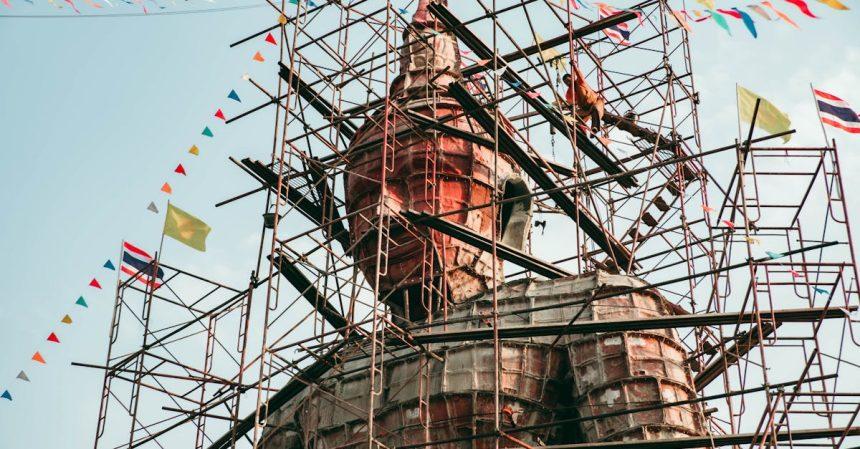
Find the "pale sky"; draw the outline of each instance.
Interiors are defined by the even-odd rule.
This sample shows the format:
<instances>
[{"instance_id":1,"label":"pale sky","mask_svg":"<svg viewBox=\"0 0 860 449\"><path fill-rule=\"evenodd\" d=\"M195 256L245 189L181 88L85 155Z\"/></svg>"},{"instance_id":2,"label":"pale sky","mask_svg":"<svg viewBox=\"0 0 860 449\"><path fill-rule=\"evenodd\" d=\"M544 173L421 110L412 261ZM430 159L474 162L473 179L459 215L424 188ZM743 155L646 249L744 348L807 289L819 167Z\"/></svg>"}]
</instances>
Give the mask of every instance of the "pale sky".
<instances>
[{"instance_id":1,"label":"pale sky","mask_svg":"<svg viewBox=\"0 0 860 449\"><path fill-rule=\"evenodd\" d=\"M213 228L206 253L199 253L168 240L163 253L170 262L237 287L245 285L256 254L261 196L216 209L214 203L257 186L226 157L265 159L270 151L273 108L228 127L211 116L219 106L230 117L265 99L241 78L247 72L267 86L274 85L277 50L260 40L229 50L229 43L275 22L276 17L266 8L193 15L47 19L0 18L0 205L0 274L0 390L10 389L14 402L0 401L0 447L9 448L91 448L101 385L101 371L69 366L72 361L103 364L115 275L100 267L109 257L115 264L122 238L151 249L157 247L163 218L145 210L151 200L162 208L167 198L158 190L166 180L175 188L171 201L206 220ZM736 82L768 98L790 115L798 132L792 144L820 145L823 141L809 89L810 82L860 108L860 47L858 2L846 0L852 11L839 12L809 1L819 20L804 18L785 2L778 4L802 26L798 32L783 23L759 21L759 38L754 40L738 22L732 22L733 38L710 22L695 24L692 39L695 82L701 94L700 117L705 149L731 143L737 134L734 94ZM849 204L860 205L860 189L852 177L860 170L860 138L831 129L830 136L838 139ZM0 14L69 15L68 7L60 11L39 0L32 6L24 0L11 0L11 8L0 5ZM239 5L231 2L196 2L189 6L169 6L165 11ZM47 366L38 366L29 360L36 349L46 357ZM94 275L107 288L97 293L86 286ZM32 380L28 385L14 379L23 368ZM85 311L73 304L82 293L90 306ZM243 98L241 105L226 98L232 88ZM206 124L216 133L213 140L199 135ZM183 178L171 172L181 162L189 173ZM268 59L264 64L250 61L258 49ZM70 327L58 323L67 312L76 320ZM193 143L202 149L199 158L186 153ZM62 343L58 345L44 341L55 330ZM746 3L718 0L720 7L740 6ZM108 13L137 11L120 4ZM93 10L84 3L77 6L86 14Z\"/></svg>"}]
</instances>

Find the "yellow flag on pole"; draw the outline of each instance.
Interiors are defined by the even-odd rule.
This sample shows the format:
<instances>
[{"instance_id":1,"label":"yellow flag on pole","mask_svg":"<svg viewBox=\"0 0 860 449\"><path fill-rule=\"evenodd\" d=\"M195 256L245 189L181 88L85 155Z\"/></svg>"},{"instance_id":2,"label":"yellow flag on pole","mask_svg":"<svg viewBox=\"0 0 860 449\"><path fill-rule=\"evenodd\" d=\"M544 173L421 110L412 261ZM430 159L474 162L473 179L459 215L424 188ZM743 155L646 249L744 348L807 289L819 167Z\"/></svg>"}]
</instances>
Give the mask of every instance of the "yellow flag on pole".
<instances>
[{"instance_id":1,"label":"yellow flag on pole","mask_svg":"<svg viewBox=\"0 0 860 449\"><path fill-rule=\"evenodd\" d=\"M791 121L787 114L780 110L768 100L738 85L737 90L739 116L744 122L751 123L753 114L755 107L756 99L760 99L761 101L756 119L755 126L772 134L788 131L790 130ZM783 143L788 142L791 138L791 134L782 136Z\"/></svg>"},{"instance_id":2,"label":"yellow flag on pole","mask_svg":"<svg viewBox=\"0 0 860 449\"><path fill-rule=\"evenodd\" d=\"M212 228L198 218L168 203L163 232L163 234L200 251L206 251L206 239Z\"/></svg>"}]
</instances>

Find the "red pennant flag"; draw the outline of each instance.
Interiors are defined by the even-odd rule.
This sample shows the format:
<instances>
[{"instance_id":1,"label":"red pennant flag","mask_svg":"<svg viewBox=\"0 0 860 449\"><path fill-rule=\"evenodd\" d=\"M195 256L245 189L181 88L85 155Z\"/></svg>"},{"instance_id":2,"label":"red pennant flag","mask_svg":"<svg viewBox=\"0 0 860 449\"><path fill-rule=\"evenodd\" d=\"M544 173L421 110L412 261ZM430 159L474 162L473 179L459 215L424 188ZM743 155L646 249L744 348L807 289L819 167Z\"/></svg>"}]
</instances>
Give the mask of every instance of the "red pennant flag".
<instances>
[{"instance_id":1,"label":"red pennant flag","mask_svg":"<svg viewBox=\"0 0 860 449\"><path fill-rule=\"evenodd\" d=\"M51 332L52 333L48 336L47 341L56 343L60 343L60 341L56 335L55 333Z\"/></svg>"},{"instance_id":2,"label":"red pennant flag","mask_svg":"<svg viewBox=\"0 0 860 449\"><path fill-rule=\"evenodd\" d=\"M717 11L725 15L728 15L737 19L742 19L742 15L739 12L727 9L717 9Z\"/></svg>"},{"instance_id":3,"label":"red pennant flag","mask_svg":"<svg viewBox=\"0 0 860 449\"><path fill-rule=\"evenodd\" d=\"M99 289L103 289L102 288L100 284L97 280L97 279L94 278L90 281L89 286Z\"/></svg>"},{"instance_id":4,"label":"red pennant flag","mask_svg":"<svg viewBox=\"0 0 860 449\"><path fill-rule=\"evenodd\" d=\"M39 352L38 351L32 356L31 360L35 361L41 364L46 364L46 362L45 360Z\"/></svg>"},{"instance_id":5,"label":"red pennant flag","mask_svg":"<svg viewBox=\"0 0 860 449\"><path fill-rule=\"evenodd\" d=\"M226 120L226 119L221 109L219 108L214 115L217 118L224 120Z\"/></svg>"},{"instance_id":6,"label":"red pennant flag","mask_svg":"<svg viewBox=\"0 0 860 449\"><path fill-rule=\"evenodd\" d=\"M274 37L271 33L268 33L268 34L265 39L266 42L271 44L273 45L277 45L277 42Z\"/></svg>"},{"instance_id":7,"label":"red pennant flag","mask_svg":"<svg viewBox=\"0 0 860 449\"><path fill-rule=\"evenodd\" d=\"M175 168L174 172L179 174L187 176L187 174L184 168L181 163Z\"/></svg>"},{"instance_id":8,"label":"red pennant flag","mask_svg":"<svg viewBox=\"0 0 860 449\"><path fill-rule=\"evenodd\" d=\"M796 6L803 14L811 18L818 18L810 10L806 2L802 0L786 0L787 2L792 4Z\"/></svg>"},{"instance_id":9,"label":"red pennant flag","mask_svg":"<svg viewBox=\"0 0 860 449\"><path fill-rule=\"evenodd\" d=\"M731 229L733 230L735 229L735 225L732 221L725 219L727 220L722 220L723 223Z\"/></svg>"}]
</instances>

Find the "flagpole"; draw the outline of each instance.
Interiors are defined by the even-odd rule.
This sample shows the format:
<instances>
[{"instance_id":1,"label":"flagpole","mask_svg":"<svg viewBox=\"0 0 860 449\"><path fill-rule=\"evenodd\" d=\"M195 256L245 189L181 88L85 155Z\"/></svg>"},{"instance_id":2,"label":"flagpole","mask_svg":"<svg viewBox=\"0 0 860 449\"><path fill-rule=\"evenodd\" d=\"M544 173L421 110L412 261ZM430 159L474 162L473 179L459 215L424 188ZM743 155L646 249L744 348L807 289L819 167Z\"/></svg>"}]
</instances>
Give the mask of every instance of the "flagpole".
<instances>
[{"instance_id":1,"label":"flagpole","mask_svg":"<svg viewBox=\"0 0 860 449\"><path fill-rule=\"evenodd\" d=\"M818 101L816 97L814 88L810 82L810 87L817 113L819 121L825 141L825 147L828 147L830 141L826 132L826 128L822 119L819 104L818 106Z\"/></svg>"},{"instance_id":2,"label":"flagpole","mask_svg":"<svg viewBox=\"0 0 860 449\"><path fill-rule=\"evenodd\" d=\"M741 123L739 101L739 96L738 85L736 82L736 114L737 118L738 136L738 141L741 141L742 137Z\"/></svg>"}]
</instances>

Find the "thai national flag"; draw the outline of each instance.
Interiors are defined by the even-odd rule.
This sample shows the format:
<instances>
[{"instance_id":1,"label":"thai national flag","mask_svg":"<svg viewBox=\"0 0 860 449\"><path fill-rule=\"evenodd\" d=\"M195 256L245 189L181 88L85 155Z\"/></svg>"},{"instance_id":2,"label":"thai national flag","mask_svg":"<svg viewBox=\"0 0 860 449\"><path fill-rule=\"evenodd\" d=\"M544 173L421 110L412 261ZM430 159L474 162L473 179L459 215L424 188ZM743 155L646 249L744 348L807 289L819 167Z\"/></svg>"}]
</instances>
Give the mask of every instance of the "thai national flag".
<instances>
[{"instance_id":1,"label":"thai national flag","mask_svg":"<svg viewBox=\"0 0 860 449\"><path fill-rule=\"evenodd\" d=\"M631 45L629 40L630 34L629 25L625 22L604 29L602 32L612 40L622 45ZM598 5L599 17L605 18L624 12L604 3L595 3Z\"/></svg>"},{"instance_id":2,"label":"thai national flag","mask_svg":"<svg viewBox=\"0 0 860 449\"><path fill-rule=\"evenodd\" d=\"M147 252L127 242L123 242L123 252L120 269L121 272L141 282L148 284L152 279L153 267L151 263L153 259ZM155 278L164 280L164 271L159 268ZM158 288L161 284L155 281L153 287Z\"/></svg>"},{"instance_id":3,"label":"thai national flag","mask_svg":"<svg viewBox=\"0 0 860 449\"><path fill-rule=\"evenodd\" d=\"M825 124L838 128L850 133L860 133L860 118L856 112L852 110L848 103L841 99L831 94L813 88L820 115L821 121Z\"/></svg>"}]
</instances>

